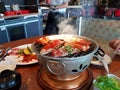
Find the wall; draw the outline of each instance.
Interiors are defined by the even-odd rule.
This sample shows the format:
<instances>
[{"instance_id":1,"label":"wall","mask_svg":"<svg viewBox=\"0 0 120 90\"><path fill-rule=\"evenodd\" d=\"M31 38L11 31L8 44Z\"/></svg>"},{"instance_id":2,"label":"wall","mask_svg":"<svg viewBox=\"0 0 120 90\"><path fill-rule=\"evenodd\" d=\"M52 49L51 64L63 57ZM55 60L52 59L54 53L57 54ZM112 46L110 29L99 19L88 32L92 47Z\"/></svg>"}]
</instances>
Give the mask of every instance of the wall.
<instances>
[{"instance_id":1,"label":"wall","mask_svg":"<svg viewBox=\"0 0 120 90\"><path fill-rule=\"evenodd\" d=\"M83 18L82 20L81 35L87 36L88 37L94 40L107 52L111 51L112 50L109 46L109 42L110 40L120 38L120 21L118 20L110 20L104 19L106 20L102 19L97 19Z\"/></svg>"}]
</instances>

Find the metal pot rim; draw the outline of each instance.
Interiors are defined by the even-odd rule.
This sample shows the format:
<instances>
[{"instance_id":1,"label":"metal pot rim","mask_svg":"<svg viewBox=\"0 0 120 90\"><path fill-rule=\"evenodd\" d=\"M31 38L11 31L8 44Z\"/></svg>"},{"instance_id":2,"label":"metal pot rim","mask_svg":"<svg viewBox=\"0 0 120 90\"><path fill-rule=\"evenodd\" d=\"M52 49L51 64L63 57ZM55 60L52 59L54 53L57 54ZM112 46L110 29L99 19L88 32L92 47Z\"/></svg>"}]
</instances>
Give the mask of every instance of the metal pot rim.
<instances>
[{"instance_id":1,"label":"metal pot rim","mask_svg":"<svg viewBox=\"0 0 120 90\"><path fill-rule=\"evenodd\" d=\"M35 53L41 56L41 57L46 58L53 60L57 61L55 60L62 60L60 59L64 60L68 60L79 59L87 57L92 54L96 53L96 52L98 49L99 48L97 43L96 43L97 42L87 37L83 36L74 35L66 34L62 34L60 35L51 35L46 37L56 37L56 36L60 37L63 36L61 37L67 36L71 36L83 38L91 41L92 41L94 44L95 42L96 48L90 53L86 55L82 56L69 58L69 57L62 58L54 57L46 56L39 53L34 49L34 42L33 45L33 49L37 52Z\"/></svg>"}]
</instances>

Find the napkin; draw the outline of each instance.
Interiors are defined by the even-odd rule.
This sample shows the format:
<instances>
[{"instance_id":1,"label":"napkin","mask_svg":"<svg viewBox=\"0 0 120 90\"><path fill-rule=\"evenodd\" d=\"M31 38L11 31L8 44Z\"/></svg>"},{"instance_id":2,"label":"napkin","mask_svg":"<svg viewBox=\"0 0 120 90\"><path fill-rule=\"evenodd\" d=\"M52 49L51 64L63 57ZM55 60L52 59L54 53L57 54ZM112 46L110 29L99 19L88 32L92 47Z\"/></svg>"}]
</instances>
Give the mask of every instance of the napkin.
<instances>
[{"instance_id":1,"label":"napkin","mask_svg":"<svg viewBox=\"0 0 120 90\"><path fill-rule=\"evenodd\" d=\"M5 61L1 61L0 64L0 72L2 72L2 71L7 69L11 70L15 70L16 66L16 62L15 62L12 60L3 60Z\"/></svg>"}]
</instances>

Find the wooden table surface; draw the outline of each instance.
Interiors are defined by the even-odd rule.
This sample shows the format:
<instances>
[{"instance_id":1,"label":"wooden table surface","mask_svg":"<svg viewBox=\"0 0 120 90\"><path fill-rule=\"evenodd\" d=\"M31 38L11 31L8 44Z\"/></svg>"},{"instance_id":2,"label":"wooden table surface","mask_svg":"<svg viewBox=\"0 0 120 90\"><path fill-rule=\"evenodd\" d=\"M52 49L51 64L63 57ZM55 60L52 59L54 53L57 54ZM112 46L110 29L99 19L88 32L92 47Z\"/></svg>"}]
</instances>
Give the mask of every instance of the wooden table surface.
<instances>
[{"instance_id":1,"label":"wooden table surface","mask_svg":"<svg viewBox=\"0 0 120 90\"><path fill-rule=\"evenodd\" d=\"M17 66L15 70L21 74L22 78L22 84L20 90L42 90L40 86L38 84L36 78L37 80L36 76L37 78L37 73L40 67L38 63L30 65L25 65ZM113 63L109 64L110 73L117 75L119 78L120 76L120 68L119 70L120 66L120 57L119 55L111 54L109 52L109 56L112 58L112 62ZM34 41L35 40L39 38L40 37L35 37L31 38L23 39L19 40L10 42L2 44L0 44L6 47L6 48L9 47L14 47L25 44L33 43ZM99 75L101 75L105 74L105 71L103 67L101 66L90 65L89 68L92 70L94 78L95 78Z\"/></svg>"}]
</instances>

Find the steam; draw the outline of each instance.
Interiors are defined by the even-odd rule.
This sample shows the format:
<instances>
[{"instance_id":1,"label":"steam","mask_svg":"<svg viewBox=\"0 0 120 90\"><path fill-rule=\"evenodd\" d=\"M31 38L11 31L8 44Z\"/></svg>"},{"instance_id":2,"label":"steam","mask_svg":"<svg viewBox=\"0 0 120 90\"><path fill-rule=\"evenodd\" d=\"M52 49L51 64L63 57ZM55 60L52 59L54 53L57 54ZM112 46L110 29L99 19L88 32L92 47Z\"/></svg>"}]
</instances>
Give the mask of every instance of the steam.
<instances>
[{"instance_id":1,"label":"steam","mask_svg":"<svg viewBox=\"0 0 120 90\"><path fill-rule=\"evenodd\" d=\"M77 22L76 24L76 19L70 18L69 19L65 19L61 20L61 21L58 25L59 30L59 34L70 34L77 35L77 31L78 33L77 28L77 24L76 26Z\"/></svg>"}]
</instances>

